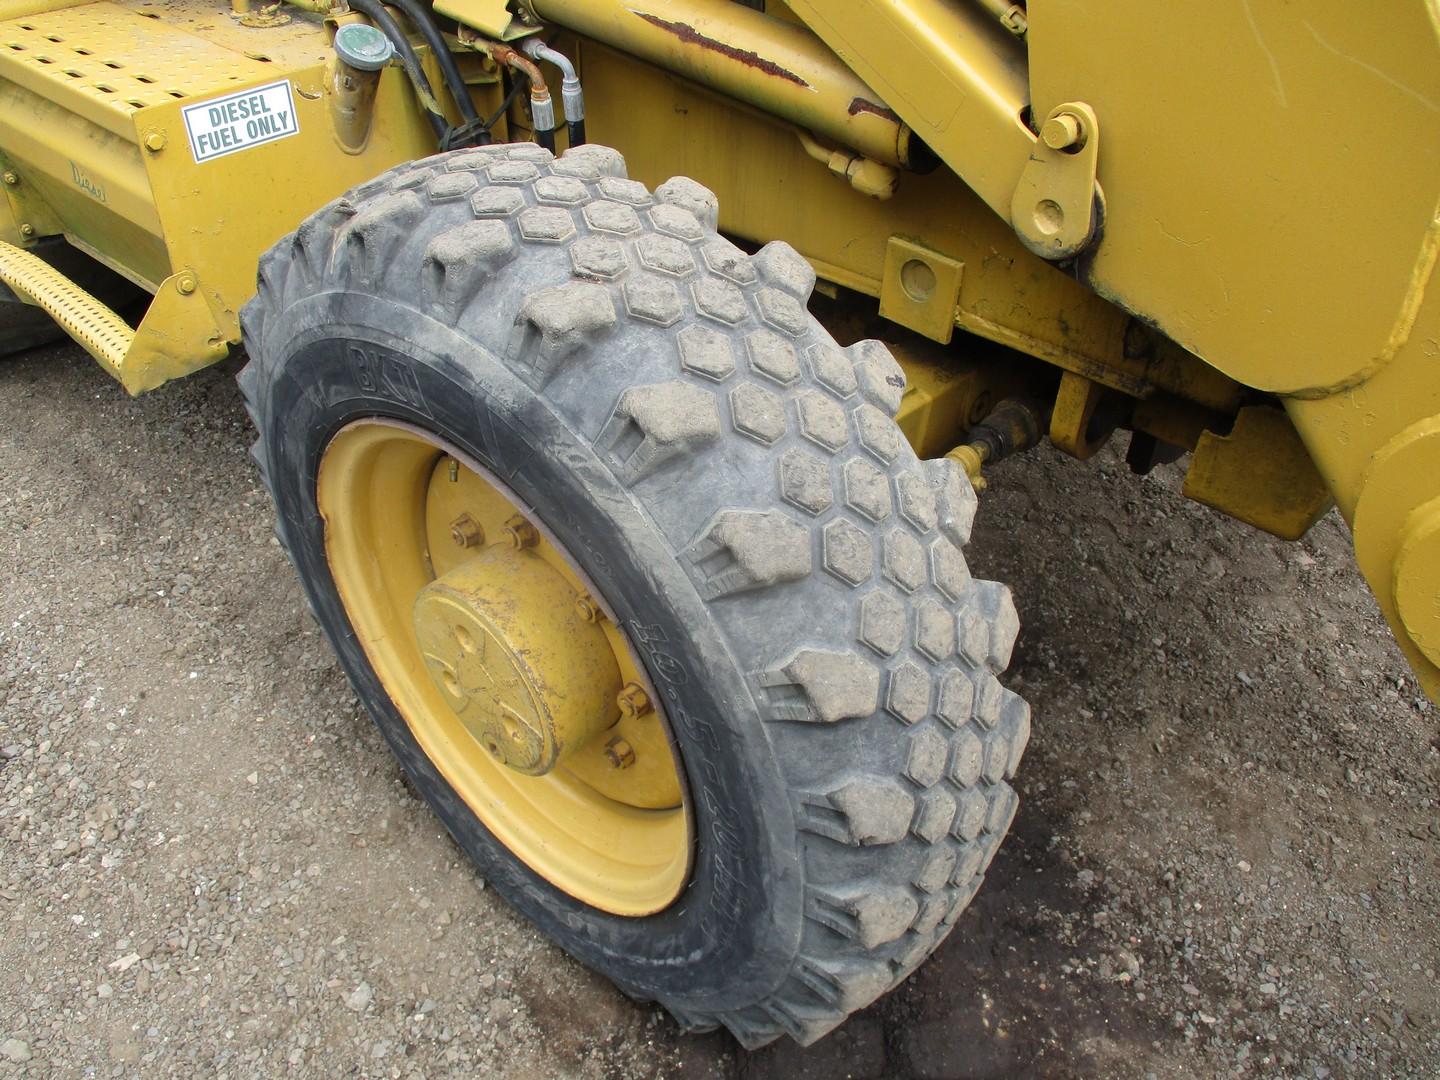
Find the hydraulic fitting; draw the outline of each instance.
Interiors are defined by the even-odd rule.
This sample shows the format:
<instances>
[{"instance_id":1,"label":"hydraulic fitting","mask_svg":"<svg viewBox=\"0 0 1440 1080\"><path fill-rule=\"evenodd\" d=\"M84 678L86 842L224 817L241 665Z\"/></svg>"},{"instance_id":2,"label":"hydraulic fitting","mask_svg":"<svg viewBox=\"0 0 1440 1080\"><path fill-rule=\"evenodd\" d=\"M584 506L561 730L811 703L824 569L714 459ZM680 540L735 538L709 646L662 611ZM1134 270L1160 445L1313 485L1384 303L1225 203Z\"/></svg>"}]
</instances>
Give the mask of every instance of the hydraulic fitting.
<instances>
[{"instance_id":1,"label":"hydraulic fitting","mask_svg":"<svg viewBox=\"0 0 1440 1080\"><path fill-rule=\"evenodd\" d=\"M970 429L965 443L951 450L946 456L962 466L977 491L983 491L987 483L980 472L985 464L999 461L1015 453L1027 450L1037 445L1048 426L1048 419L1042 406L1037 402L1023 397L1002 400L980 423Z\"/></svg>"},{"instance_id":2,"label":"hydraulic fitting","mask_svg":"<svg viewBox=\"0 0 1440 1080\"><path fill-rule=\"evenodd\" d=\"M585 141L584 126L585 112L582 86L572 62L564 55L533 36L522 41L520 48L527 55L537 61L543 60L555 65L562 73L561 99L564 117L570 146L582 145Z\"/></svg>"},{"instance_id":3,"label":"hydraulic fitting","mask_svg":"<svg viewBox=\"0 0 1440 1080\"><path fill-rule=\"evenodd\" d=\"M542 73L534 61L507 45L494 44L490 51L495 60L513 68L525 76L530 84L530 109L536 141L541 145L553 151L555 147L554 131L555 117L550 91Z\"/></svg>"}]
</instances>

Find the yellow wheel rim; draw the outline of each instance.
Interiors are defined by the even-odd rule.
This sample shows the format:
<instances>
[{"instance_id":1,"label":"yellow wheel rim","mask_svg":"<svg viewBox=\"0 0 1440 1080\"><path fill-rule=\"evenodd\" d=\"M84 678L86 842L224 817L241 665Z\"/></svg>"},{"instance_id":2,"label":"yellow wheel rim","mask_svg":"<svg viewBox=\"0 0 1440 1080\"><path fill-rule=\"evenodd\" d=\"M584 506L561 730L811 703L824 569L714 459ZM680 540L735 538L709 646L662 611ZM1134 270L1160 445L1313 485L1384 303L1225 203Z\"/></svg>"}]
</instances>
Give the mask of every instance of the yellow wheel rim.
<instances>
[{"instance_id":1,"label":"yellow wheel rim","mask_svg":"<svg viewBox=\"0 0 1440 1080\"><path fill-rule=\"evenodd\" d=\"M355 632L374 670L425 754L487 829L531 869L576 899L607 912L636 917L661 910L678 896L688 877L691 842L685 789L663 711L630 643L580 568L528 507L481 465L417 427L379 419L355 422L338 433L324 451L316 486L329 567Z\"/></svg>"}]
</instances>

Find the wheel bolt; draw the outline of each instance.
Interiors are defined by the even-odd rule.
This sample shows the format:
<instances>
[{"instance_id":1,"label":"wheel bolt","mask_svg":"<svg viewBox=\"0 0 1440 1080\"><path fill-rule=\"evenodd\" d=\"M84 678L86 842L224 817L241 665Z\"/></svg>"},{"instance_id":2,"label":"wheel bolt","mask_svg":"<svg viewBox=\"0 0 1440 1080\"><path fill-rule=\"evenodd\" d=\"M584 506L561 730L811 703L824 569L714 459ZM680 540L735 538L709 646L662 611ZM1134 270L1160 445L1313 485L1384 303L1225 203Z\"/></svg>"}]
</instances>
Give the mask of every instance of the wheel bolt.
<instances>
[{"instance_id":1,"label":"wheel bolt","mask_svg":"<svg viewBox=\"0 0 1440 1080\"><path fill-rule=\"evenodd\" d=\"M484 542L484 534L482 526L470 513L463 513L450 523L450 533L453 543L462 548L469 548L481 546Z\"/></svg>"},{"instance_id":2,"label":"wheel bolt","mask_svg":"<svg viewBox=\"0 0 1440 1080\"><path fill-rule=\"evenodd\" d=\"M644 689L632 681L626 684L617 695L617 704L623 718L634 719L644 715L652 710L652 704Z\"/></svg>"},{"instance_id":3,"label":"wheel bolt","mask_svg":"<svg viewBox=\"0 0 1440 1080\"><path fill-rule=\"evenodd\" d=\"M635 763L636 755L632 746L622 737L614 737L606 743L605 754L612 767L621 769L629 767Z\"/></svg>"},{"instance_id":4,"label":"wheel bolt","mask_svg":"<svg viewBox=\"0 0 1440 1080\"><path fill-rule=\"evenodd\" d=\"M513 548L519 550L535 546L539 541L539 534L533 525L521 515L514 515L506 522L504 527L507 538Z\"/></svg>"},{"instance_id":5,"label":"wheel bolt","mask_svg":"<svg viewBox=\"0 0 1440 1080\"><path fill-rule=\"evenodd\" d=\"M595 602L592 596L587 593L582 593L576 597L575 605L577 614L585 621L589 623L598 623L604 616L603 612Z\"/></svg>"}]
</instances>

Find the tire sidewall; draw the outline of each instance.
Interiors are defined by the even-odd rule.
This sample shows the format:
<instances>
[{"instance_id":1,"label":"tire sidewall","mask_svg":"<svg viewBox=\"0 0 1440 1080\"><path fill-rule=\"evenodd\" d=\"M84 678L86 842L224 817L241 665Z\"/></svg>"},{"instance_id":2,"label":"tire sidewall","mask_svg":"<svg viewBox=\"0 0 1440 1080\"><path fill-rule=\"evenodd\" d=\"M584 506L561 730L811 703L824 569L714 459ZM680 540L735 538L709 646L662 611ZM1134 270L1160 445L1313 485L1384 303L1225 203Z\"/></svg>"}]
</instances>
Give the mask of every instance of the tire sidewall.
<instances>
[{"instance_id":1,"label":"tire sidewall","mask_svg":"<svg viewBox=\"0 0 1440 1080\"><path fill-rule=\"evenodd\" d=\"M315 613L357 691L408 775L455 839L505 898L579 959L634 992L717 1012L763 997L784 979L799 948L802 925L803 874L789 793L746 679L666 539L588 444L543 398L486 349L414 310L357 292L334 291L298 300L266 328L264 379L258 393L262 440L282 535ZM687 779L693 836L691 876L685 890L667 910L639 919L606 914L568 897L512 856L450 787L420 747L374 672L344 610L325 557L325 526L316 507L316 479L324 447L344 425L365 418L390 418L428 430L488 467L523 499L569 551L620 619L662 698Z\"/></svg>"}]
</instances>

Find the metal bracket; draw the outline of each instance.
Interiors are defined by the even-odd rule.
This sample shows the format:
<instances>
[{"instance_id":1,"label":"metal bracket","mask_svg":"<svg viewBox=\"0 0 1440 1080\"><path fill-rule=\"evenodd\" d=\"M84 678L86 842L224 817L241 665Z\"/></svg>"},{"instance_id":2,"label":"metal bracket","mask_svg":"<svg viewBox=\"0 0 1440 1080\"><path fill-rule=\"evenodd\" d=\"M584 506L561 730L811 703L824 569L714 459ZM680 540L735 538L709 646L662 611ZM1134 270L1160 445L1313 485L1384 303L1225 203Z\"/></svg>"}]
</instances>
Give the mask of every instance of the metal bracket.
<instances>
[{"instance_id":1,"label":"metal bracket","mask_svg":"<svg viewBox=\"0 0 1440 1080\"><path fill-rule=\"evenodd\" d=\"M964 267L962 262L893 235L886 245L879 309L881 315L942 344L950 343L954 330Z\"/></svg>"},{"instance_id":2,"label":"metal bracket","mask_svg":"<svg viewBox=\"0 0 1440 1080\"><path fill-rule=\"evenodd\" d=\"M241 25L251 28L268 28L286 25L291 21L290 15L282 10L279 0L267 4L263 3L258 8L252 5L252 0L231 0L231 14Z\"/></svg>"},{"instance_id":3,"label":"metal bracket","mask_svg":"<svg viewBox=\"0 0 1440 1080\"><path fill-rule=\"evenodd\" d=\"M1207 430L1200 437L1184 479L1183 495L1211 507L1283 539L1298 540L1333 504L1330 491L1285 411L1266 405L1241 408L1229 433L1221 436Z\"/></svg>"},{"instance_id":4,"label":"metal bracket","mask_svg":"<svg viewBox=\"0 0 1440 1080\"><path fill-rule=\"evenodd\" d=\"M227 335L220 325L210 298L192 271L183 270L169 276L161 283L135 333L117 376L127 391L133 395L155 388L170 380L190 373L224 358L228 352Z\"/></svg>"},{"instance_id":5,"label":"metal bracket","mask_svg":"<svg viewBox=\"0 0 1440 1080\"><path fill-rule=\"evenodd\" d=\"M1051 260L1070 258L1084 250L1095 234L1096 181L1100 132L1096 115L1089 106L1078 101L1058 105L1044 121L1014 193L1011 208L1011 224L1026 247L1038 256Z\"/></svg>"},{"instance_id":6,"label":"metal bracket","mask_svg":"<svg viewBox=\"0 0 1440 1080\"><path fill-rule=\"evenodd\" d=\"M1107 390L1101 384L1067 370L1062 375L1050 421L1049 435L1052 442L1061 450L1080 460L1086 460L1095 454L1108 439L1116 426L1113 419L1097 414Z\"/></svg>"},{"instance_id":7,"label":"metal bracket","mask_svg":"<svg viewBox=\"0 0 1440 1080\"><path fill-rule=\"evenodd\" d=\"M0 239L28 248L41 238L60 234L63 228L59 220L49 206L10 159L0 152L0 169L3 173L3 193L10 220L6 221L4 212L0 210Z\"/></svg>"},{"instance_id":8,"label":"metal bracket","mask_svg":"<svg viewBox=\"0 0 1440 1080\"><path fill-rule=\"evenodd\" d=\"M540 32L540 21L526 3L517 4L518 11L512 11L508 0L439 0L434 7L437 12L458 22L462 28L468 27L478 31L486 37L498 41L511 41Z\"/></svg>"}]
</instances>

